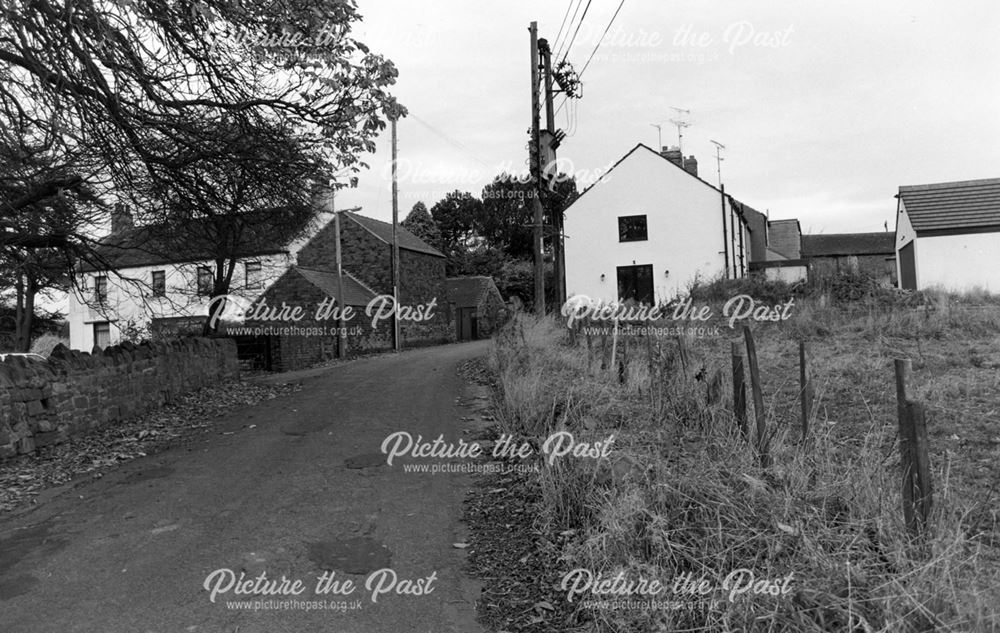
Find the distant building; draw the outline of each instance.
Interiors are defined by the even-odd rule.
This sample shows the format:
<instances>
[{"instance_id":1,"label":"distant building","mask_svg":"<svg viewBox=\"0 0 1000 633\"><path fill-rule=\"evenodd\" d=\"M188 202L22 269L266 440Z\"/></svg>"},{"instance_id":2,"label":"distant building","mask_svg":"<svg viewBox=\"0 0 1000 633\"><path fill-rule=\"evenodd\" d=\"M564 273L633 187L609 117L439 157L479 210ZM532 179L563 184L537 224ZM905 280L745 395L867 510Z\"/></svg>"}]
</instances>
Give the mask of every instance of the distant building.
<instances>
[{"instance_id":1,"label":"distant building","mask_svg":"<svg viewBox=\"0 0 1000 633\"><path fill-rule=\"evenodd\" d=\"M640 143L615 164L602 179L585 190L565 211L565 251L567 296L584 295L592 299L606 301L633 299L643 303L665 302L683 293L696 281L708 281L721 277L744 277L749 269L752 243L751 230L739 204L719 189L698 177L696 161L691 157L684 159L676 148L665 148L659 153Z\"/></svg>"},{"instance_id":2,"label":"distant building","mask_svg":"<svg viewBox=\"0 0 1000 633\"><path fill-rule=\"evenodd\" d=\"M953 291L984 290L994 293L1000 292L1000 178L899 187L895 245L899 285L903 289L923 289L938 287Z\"/></svg>"},{"instance_id":3,"label":"distant building","mask_svg":"<svg viewBox=\"0 0 1000 633\"><path fill-rule=\"evenodd\" d=\"M473 340L487 337L494 333L501 323L506 304L492 277L482 276L453 277L446 280L448 302L453 313L457 340Z\"/></svg>"},{"instance_id":4,"label":"distant building","mask_svg":"<svg viewBox=\"0 0 1000 633\"><path fill-rule=\"evenodd\" d=\"M885 286L896 286L895 235L890 232L875 232L873 233L829 234L805 235L801 236L801 256L808 261L810 279L814 280L841 274L862 274L870 276Z\"/></svg>"},{"instance_id":5,"label":"distant building","mask_svg":"<svg viewBox=\"0 0 1000 633\"><path fill-rule=\"evenodd\" d=\"M320 303L354 308L355 318L348 322L345 355L392 348L391 316L371 326L372 318L365 313L368 303L380 295L392 295L392 224L347 211L340 213L344 297L339 297L336 279L336 245L333 214L323 213L318 226L289 244L265 238L239 255L228 295L248 307L263 301L269 306L301 306L306 317L294 322L224 317L224 332L236 337L243 356L250 355L254 363L268 369L288 370L303 367L336 355L340 339L335 318L313 318ZM214 262L210 253L161 243L152 227L135 225L119 213L113 220L113 231L98 247L100 267L92 263L80 268L77 291L71 294L69 311L70 347L84 351L116 344L127 338L200 332L209 312ZM455 337L446 298L444 255L401 227L397 229L400 259L399 304L405 308L427 307L430 319L403 318L400 323L401 345L407 347L453 341ZM266 328L265 334L247 334L248 327Z\"/></svg>"}]
</instances>

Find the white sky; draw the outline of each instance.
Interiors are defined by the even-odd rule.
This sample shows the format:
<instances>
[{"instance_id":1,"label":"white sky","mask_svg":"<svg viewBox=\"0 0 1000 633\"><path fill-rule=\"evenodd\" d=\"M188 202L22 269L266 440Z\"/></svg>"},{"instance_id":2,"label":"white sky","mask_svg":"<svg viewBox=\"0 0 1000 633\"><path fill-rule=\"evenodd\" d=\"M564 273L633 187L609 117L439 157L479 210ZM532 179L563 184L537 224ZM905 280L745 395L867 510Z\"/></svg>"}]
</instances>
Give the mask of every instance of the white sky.
<instances>
[{"instance_id":1,"label":"white sky","mask_svg":"<svg viewBox=\"0 0 1000 633\"><path fill-rule=\"evenodd\" d=\"M683 150L697 157L702 178L717 183L714 139L726 145L721 171L728 193L777 219L798 218L806 233L879 231L887 220L891 230L898 185L1000 177L1000 2L980 0L949 3L915 0L818 2L729 0L625 0L621 13L584 76L584 97L558 113L557 127L569 128L567 114L575 114L573 130L558 152L584 176L615 162L639 141L655 148L658 134L650 123L663 123L663 144L677 144L674 106L690 110ZM538 20L540 36L554 42L569 0L487 2L483 0L358 0L364 21L355 32L359 39L394 61L401 74L394 92L413 115L399 122L401 219L418 199L430 206L456 188L476 194L502 169L524 169L530 113L528 23ZM357 188L338 195L338 207L361 205L365 214L386 220L391 217L388 129ZM594 0L568 58L580 71L620 0ZM747 36L769 38L780 46L755 45Z\"/></svg>"}]
</instances>

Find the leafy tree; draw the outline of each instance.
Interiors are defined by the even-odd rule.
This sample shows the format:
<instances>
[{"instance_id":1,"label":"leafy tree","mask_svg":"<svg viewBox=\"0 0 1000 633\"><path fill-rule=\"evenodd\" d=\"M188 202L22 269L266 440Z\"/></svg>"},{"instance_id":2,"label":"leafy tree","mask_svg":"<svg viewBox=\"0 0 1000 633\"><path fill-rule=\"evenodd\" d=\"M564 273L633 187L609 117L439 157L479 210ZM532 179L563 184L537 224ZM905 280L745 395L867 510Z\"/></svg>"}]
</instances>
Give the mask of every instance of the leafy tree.
<instances>
[{"instance_id":1,"label":"leafy tree","mask_svg":"<svg viewBox=\"0 0 1000 633\"><path fill-rule=\"evenodd\" d=\"M456 262L466 255L476 245L479 240L474 230L476 219L481 211L482 203L470 193L456 190L448 194L440 201L433 206L430 213L441 233L441 246L444 253L449 259L449 267L448 274L454 274Z\"/></svg>"},{"instance_id":2,"label":"leafy tree","mask_svg":"<svg viewBox=\"0 0 1000 633\"><path fill-rule=\"evenodd\" d=\"M48 288L66 288L74 262L90 253L92 227L103 213L100 201L87 181L88 166L84 157L60 147L53 135L42 130L21 112L0 110L0 295L11 304L14 329L13 345L16 351L28 352L36 323L36 296Z\"/></svg>"},{"instance_id":3,"label":"leafy tree","mask_svg":"<svg viewBox=\"0 0 1000 633\"><path fill-rule=\"evenodd\" d=\"M406 218L402 221L401 225L415 235L423 240L430 245L436 248L441 248L441 232L426 206L423 202L417 201L412 208Z\"/></svg>"},{"instance_id":4,"label":"leafy tree","mask_svg":"<svg viewBox=\"0 0 1000 633\"><path fill-rule=\"evenodd\" d=\"M509 174L504 173L497 176L482 192L482 208L475 221L475 231L491 245L501 249L514 259L533 259L534 209L533 201L537 193L533 183ZM551 187L543 188L541 196L543 208L543 221L547 227L551 227L556 218L561 218L561 213L577 196L575 180L560 174ZM550 240L551 233L550 229L545 236Z\"/></svg>"},{"instance_id":5,"label":"leafy tree","mask_svg":"<svg viewBox=\"0 0 1000 633\"><path fill-rule=\"evenodd\" d=\"M406 116L389 92L398 74L393 64L351 36L351 27L360 20L356 0L236 0L197 0L188 3L159 0L99 0L67 3L54 0L8 0L0 5L0 130L13 123L12 152L41 145L52 159L47 169L15 176L16 185L0 192L0 245L34 248L82 246L86 257L101 260L94 247L68 226L49 201L70 197L115 195L118 199L163 200L153 205L135 205L168 235L194 249L189 228L210 227L193 237L214 244L216 293L226 289L232 274L232 255L260 236L301 230L302 192L332 175L350 175L365 167L360 155L374 149L374 140L390 117ZM37 209L41 230L34 230L21 219L29 208ZM252 187L274 177L266 191L256 193ZM311 168L296 176L292 166L305 164ZM286 185L290 192L274 192L274 184ZM291 159L286 169L279 169L278 160Z\"/></svg>"},{"instance_id":6,"label":"leafy tree","mask_svg":"<svg viewBox=\"0 0 1000 633\"><path fill-rule=\"evenodd\" d=\"M287 243L308 233L314 225L318 209L313 195L328 182L331 176L320 154L278 126L240 127L237 121L224 120L185 128L183 142L176 145L176 153L192 152L203 156L182 168L150 169L144 204L147 228L143 233L148 239L142 246L146 251L194 260L210 260L213 265L213 284L209 299L229 294L238 259L250 252L259 252L272 245ZM215 146L216 158L206 158L204 145ZM205 329L207 334L218 324L216 319L207 319ZM213 308L220 312L225 308L222 302L212 302Z\"/></svg>"},{"instance_id":7,"label":"leafy tree","mask_svg":"<svg viewBox=\"0 0 1000 633\"><path fill-rule=\"evenodd\" d=\"M181 168L200 155L190 152L179 155L172 152L183 139L176 131L187 122L231 117L247 127L280 120L305 142L322 149L331 165L355 170L362 166L359 155L374 148L374 136L386 126L382 115L403 114L387 91L398 75L393 64L350 36L351 26L361 19L354 0L287 0L280 2L209 0L169 3L162 0L101 0L65 3L48 0L8 0L0 5L0 107L29 113L38 124L59 132L66 145L86 143L105 159L107 172L118 188L126 188L150 166ZM279 38L308 45L277 47Z\"/></svg>"}]
</instances>

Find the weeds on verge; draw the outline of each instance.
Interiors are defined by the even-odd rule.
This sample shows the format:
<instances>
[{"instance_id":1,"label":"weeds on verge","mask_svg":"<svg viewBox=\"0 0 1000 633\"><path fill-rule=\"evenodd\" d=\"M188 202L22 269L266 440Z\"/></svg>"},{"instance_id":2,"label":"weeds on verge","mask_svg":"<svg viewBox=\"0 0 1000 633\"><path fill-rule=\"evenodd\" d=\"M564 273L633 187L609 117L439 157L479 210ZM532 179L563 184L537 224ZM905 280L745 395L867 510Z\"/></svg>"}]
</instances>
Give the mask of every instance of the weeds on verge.
<instances>
[{"instance_id":1,"label":"weeds on verge","mask_svg":"<svg viewBox=\"0 0 1000 633\"><path fill-rule=\"evenodd\" d=\"M655 608L606 608L581 601L623 596L578 595L576 618L608 631L991 631L1000 629L1000 578L996 549L969 532L969 501L953 494L948 482L949 464L937 464L935 510L925 539L912 541L902 525L894 418L884 419L895 402L864 402L865 428L847 437L834 430L847 390L855 387L891 400L892 394L864 382L875 362L863 341L900 338L969 337L1000 332L997 310L966 310L943 298L914 307L874 302L845 312L814 296L801 301L793 321L774 328L774 336L762 345L762 358L768 358L768 344L832 334L863 343L843 363L843 376L818 395L815 431L804 445L777 405L767 411L773 467L761 468L751 444L737 431L729 405L733 399L727 377L728 341L686 341L688 358L682 363L676 340L621 342L617 353L625 357L624 385L607 362L609 352L592 340L570 345L563 322L520 316L507 325L498 338L491 362L498 377L497 410L502 433L537 436L565 429L584 439L615 435L613 454L606 460L560 458L545 466L539 476L542 494L541 530L576 531L562 555L566 572L579 568L610 578L621 571L627 579L658 579L666 588L654 598L672 604ZM774 586L790 577L785 595L732 590L725 577L741 568ZM705 579L712 590L702 596L674 592L676 579Z\"/></svg>"}]
</instances>

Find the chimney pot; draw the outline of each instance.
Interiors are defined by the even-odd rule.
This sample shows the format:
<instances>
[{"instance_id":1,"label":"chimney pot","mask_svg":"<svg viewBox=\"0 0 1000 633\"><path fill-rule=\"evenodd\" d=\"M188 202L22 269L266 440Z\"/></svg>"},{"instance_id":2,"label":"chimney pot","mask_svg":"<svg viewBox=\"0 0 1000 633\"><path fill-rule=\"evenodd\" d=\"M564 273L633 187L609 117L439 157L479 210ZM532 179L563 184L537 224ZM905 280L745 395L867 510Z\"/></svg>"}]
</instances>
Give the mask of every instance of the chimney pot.
<instances>
[{"instance_id":1,"label":"chimney pot","mask_svg":"<svg viewBox=\"0 0 1000 633\"><path fill-rule=\"evenodd\" d=\"M134 227L134 221L128 205L120 202L115 204L114 208L111 215L111 234L117 234Z\"/></svg>"},{"instance_id":2,"label":"chimney pot","mask_svg":"<svg viewBox=\"0 0 1000 633\"><path fill-rule=\"evenodd\" d=\"M660 155L676 165L683 167L683 157L680 148L675 146L669 147L664 146Z\"/></svg>"},{"instance_id":3,"label":"chimney pot","mask_svg":"<svg viewBox=\"0 0 1000 633\"><path fill-rule=\"evenodd\" d=\"M683 165L684 169L693 175L697 177L698 175L698 163L695 157L693 155L686 158Z\"/></svg>"}]
</instances>

